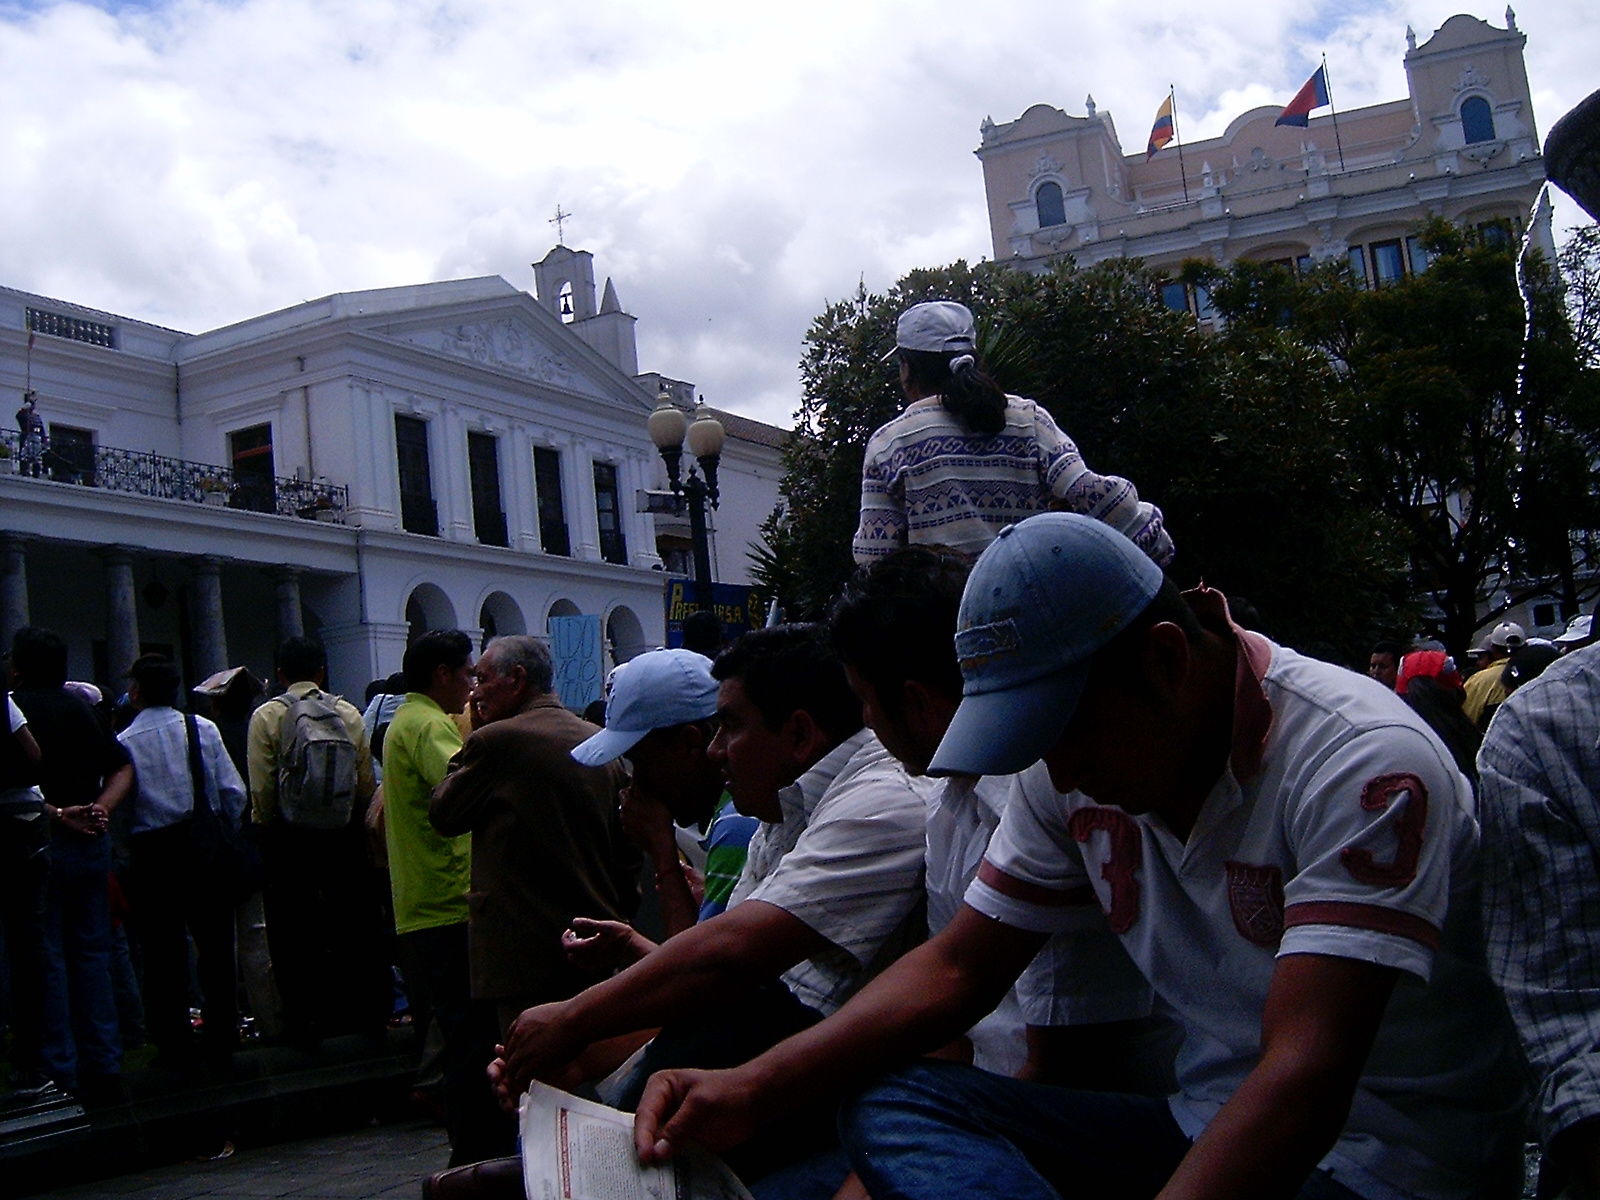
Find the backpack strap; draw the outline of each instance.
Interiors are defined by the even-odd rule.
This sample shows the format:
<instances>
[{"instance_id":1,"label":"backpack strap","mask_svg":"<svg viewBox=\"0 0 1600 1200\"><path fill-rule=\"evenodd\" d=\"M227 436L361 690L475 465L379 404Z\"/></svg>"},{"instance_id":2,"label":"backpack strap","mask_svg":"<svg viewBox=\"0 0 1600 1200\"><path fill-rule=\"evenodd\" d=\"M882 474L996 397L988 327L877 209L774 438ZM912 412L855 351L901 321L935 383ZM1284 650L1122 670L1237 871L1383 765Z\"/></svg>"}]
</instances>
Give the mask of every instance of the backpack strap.
<instances>
[{"instance_id":1,"label":"backpack strap","mask_svg":"<svg viewBox=\"0 0 1600 1200\"><path fill-rule=\"evenodd\" d=\"M202 758L198 726L194 714L185 713L184 718L186 732L187 754L196 811L203 804L209 811L210 803L205 786L205 773Z\"/></svg>"}]
</instances>

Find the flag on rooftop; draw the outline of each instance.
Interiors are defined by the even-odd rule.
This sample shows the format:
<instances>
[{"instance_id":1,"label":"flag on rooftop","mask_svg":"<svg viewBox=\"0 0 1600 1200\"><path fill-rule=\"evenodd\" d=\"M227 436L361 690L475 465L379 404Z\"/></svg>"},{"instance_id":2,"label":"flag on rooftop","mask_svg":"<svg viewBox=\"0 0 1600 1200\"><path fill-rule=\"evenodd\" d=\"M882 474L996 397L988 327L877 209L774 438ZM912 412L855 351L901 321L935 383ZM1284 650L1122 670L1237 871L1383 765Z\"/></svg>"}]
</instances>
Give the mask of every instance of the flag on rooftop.
<instances>
[{"instance_id":1,"label":"flag on rooftop","mask_svg":"<svg viewBox=\"0 0 1600 1200\"><path fill-rule=\"evenodd\" d=\"M1325 65L1316 70L1277 118L1275 125L1308 126L1310 111L1330 104Z\"/></svg>"},{"instance_id":2,"label":"flag on rooftop","mask_svg":"<svg viewBox=\"0 0 1600 1200\"><path fill-rule=\"evenodd\" d=\"M1169 95L1163 102L1158 111L1151 131L1147 148L1147 161L1168 144L1174 137L1173 96L1169 91Z\"/></svg>"}]
</instances>

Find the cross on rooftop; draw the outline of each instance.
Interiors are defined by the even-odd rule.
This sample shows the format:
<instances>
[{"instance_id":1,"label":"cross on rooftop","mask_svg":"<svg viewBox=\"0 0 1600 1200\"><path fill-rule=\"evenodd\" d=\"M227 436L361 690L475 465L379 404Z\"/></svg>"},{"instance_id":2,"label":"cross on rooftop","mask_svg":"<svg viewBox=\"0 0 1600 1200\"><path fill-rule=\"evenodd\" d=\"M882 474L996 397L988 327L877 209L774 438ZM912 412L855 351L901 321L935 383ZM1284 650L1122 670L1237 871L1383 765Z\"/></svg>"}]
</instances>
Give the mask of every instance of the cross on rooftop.
<instances>
[{"instance_id":1,"label":"cross on rooftop","mask_svg":"<svg viewBox=\"0 0 1600 1200\"><path fill-rule=\"evenodd\" d=\"M557 227L558 245L564 245L564 222L572 218L574 214L568 212L564 212L558 202L554 217L547 222Z\"/></svg>"}]
</instances>

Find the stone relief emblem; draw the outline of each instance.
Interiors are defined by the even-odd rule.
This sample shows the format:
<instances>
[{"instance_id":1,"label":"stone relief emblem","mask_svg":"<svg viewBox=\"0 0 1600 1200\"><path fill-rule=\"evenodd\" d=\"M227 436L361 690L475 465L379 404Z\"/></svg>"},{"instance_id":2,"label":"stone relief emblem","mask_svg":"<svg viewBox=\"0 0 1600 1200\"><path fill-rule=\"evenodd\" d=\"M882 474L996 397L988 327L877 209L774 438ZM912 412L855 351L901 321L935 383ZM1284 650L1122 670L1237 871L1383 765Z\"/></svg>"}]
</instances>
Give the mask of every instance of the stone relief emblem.
<instances>
[{"instance_id":1,"label":"stone relief emblem","mask_svg":"<svg viewBox=\"0 0 1600 1200\"><path fill-rule=\"evenodd\" d=\"M575 373L562 357L535 343L518 324L509 320L473 325L463 324L439 334L439 349L450 354L540 380L571 387L576 381Z\"/></svg>"},{"instance_id":2,"label":"stone relief emblem","mask_svg":"<svg viewBox=\"0 0 1600 1200\"><path fill-rule=\"evenodd\" d=\"M1042 152L1033 167L1033 177L1061 172L1061 164L1052 156L1046 152Z\"/></svg>"},{"instance_id":3,"label":"stone relief emblem","mask_svg":"<svg viewBox=\"0 0 1600 1200\"><path fill-rule=\"evenodd\" d=\"M1490 81L1489 76L1477 70L1473 64L1469 62L1462 69L1456 87L1457 93L1474 88L1488 88Z\"/></svg>"}]
</instances>

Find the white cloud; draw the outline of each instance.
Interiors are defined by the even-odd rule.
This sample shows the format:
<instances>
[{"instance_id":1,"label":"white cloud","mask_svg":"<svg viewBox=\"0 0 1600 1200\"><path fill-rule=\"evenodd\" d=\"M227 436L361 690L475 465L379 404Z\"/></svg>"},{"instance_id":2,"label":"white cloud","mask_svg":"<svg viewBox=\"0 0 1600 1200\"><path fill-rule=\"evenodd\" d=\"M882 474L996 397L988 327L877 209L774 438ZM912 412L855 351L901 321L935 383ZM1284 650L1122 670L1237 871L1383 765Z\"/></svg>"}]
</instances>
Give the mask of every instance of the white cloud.
<instances>
[{"instance_id":1,"label":"white cloud","mask_svg":"<svg viewBox=\"0 0 1600 1200\"><path fill-rule=\"evenodd\" d=\"M976 9L947 0L873 5L830 0L786 8L729 3L559 5L512 0L247 0L98 6L0 3L0 282L182 328L202 329L330 292L492 272L531 287L530 263L549 248L556 202L577 214L567 240L591 250L639 321L641 366L696 380L714 403L781 422L795 406L802 334L826 300L890 283L908 268L990 253L980 168L971 154L984 115L1006 122L1037 101L1080 112L1087 92L1115 116L1126 145L1140 143L1168 82L1177 85L1185 137L1213 136L1246 107L1288 99L1325 50L1341 108L1404 96L1404 26L1425 38L1456 6L1409 0L1332 3L1293 12L1267 0L1183 5L1155 16L1105 2L1070 6L1021 0ZM1586 93L1600 41L1576 0L1551 0L1522 18L1541 132Z\"/></svg>"}]
</instances>

